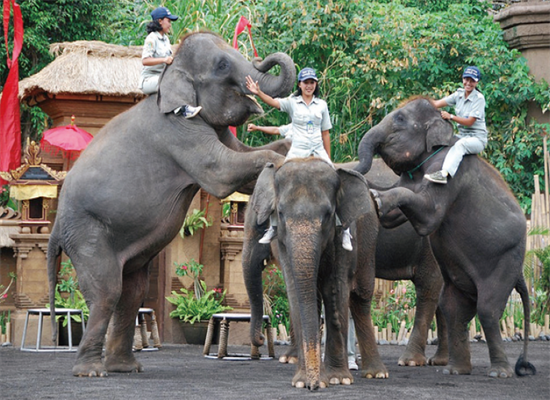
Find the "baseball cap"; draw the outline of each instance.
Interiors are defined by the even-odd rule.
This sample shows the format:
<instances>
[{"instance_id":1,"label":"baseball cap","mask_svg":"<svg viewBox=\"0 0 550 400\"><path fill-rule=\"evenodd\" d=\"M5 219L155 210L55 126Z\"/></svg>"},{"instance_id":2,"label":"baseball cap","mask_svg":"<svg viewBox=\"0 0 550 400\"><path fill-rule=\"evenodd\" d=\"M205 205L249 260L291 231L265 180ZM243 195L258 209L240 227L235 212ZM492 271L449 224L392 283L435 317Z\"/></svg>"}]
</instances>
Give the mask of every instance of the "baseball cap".
<instances>
[{"instance_id":1,"label":"baseball cap","mask_svg":"<svg viewBox=\"0 0 550 400\"><path fill-rule=\"evenodd\" d=\"M301 82L310 79L314 79L312 80L318 81L314 68L305 68L300 71L298 77L298 81Z\"/></svg>"},{"instance_id":2,"label":"baseball cap","mask_svg":"<svg viewBox=\"0 0 550 400\"><path fill-rule=\"evenodd\" d=\"M478 82L481 78L481 74L479 70L476 66L468 66L464 71L462 77L464 78L469 77L473 79L474 81Z\"/></svg>"},{"instance_id":3,"label":"baseball cap","mask_svg":"<svg viewBox=\"0 0 550 400\"><path fill-rule=\"evenodd\" d=\"M171 12L165 7L159 7L157 8L151 12L151 16L154 21L159 19L168 18L173 21L178 19L180 17L171 14Z\"/></svg>"}]
</instances>

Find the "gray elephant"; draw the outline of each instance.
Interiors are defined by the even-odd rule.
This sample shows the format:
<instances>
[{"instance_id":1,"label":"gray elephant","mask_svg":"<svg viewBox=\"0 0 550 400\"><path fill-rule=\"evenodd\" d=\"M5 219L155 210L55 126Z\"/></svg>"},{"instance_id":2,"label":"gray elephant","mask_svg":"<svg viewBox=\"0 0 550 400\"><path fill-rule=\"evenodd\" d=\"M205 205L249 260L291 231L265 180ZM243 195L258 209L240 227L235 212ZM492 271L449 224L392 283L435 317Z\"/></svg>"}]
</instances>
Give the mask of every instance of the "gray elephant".
<instances>
[{"instance_id":1,"label":"gray elephant","mask_svg":"<svg viewBox=\"0 0 550 400\"><path fill-rule=\"evenodd\" d=\"M109 372L141 371L142 367L132 354L132 347L135 317L147 291L149 262L177 235L193 197L201 187L221 199L258 177L267 161L281 163L285 158L270 149L286 154L288 143L278 142L257 151L243 145L228 130L229 125L241 125L251 114L262 112L261 107L248 93L244 85L247 74L260 82L264 91L274 96L285 96L292 89L296 73L293 61L284 54L276 53L261 61L249 62L216 34L202 32L186 35L174 56L174 62L165 69L161 77L158 94L149 97L108 123L97 135L68 174L61 191L57 215L50 239L48 251L48 270L50 285L50 303L53 308L57 260L62 250L70 257L77 272L81 289L90 309L88 325L79 347L73 374L79 376L104 376ZM177 115L172 111L185 104L203 106L200 115L190 120ZM281 68L278 77L266 72L275 64ZM110 320L109 337L104 340ZM102 350L105 343L105 358L102 362Z\"/></svg>"},{"instance_id":2,"label":"gray elephant","mask_svg":"<svg viewBox=\"0 0 550 400\"><path fill-rule=\"evenodd\" d=\"M270 245L258 244L271 213L278 219L277 247L279 260L287 287L291 315L298 352L297 371L292 381L293 386L314 389L332 384L350 384L353 380L347 365L347 357L345 353L348 322L348 304L356 324L357 336L363 361L362 374L385 379L388 373L378 354L370 313L371 302L374 288L374 260L378 222L373 202L369 195L366 179L353 171L334 168L322 159L291 159L278 168L268 165L259 177L245 215L245 237L243 249L243 271L252 311L251 332L253 344L259 346L264 342L261 335L262 295L261 273L264 259L269 255ZM324 366L321 362L321 346L319 308L321 300L324 304L327 338L332 345L326 348ZM342 230L349 227L355 242L353 252L343 251L341 244ZM342 227L335 227L336 213L342 222Z\"/></svg>"},{"instance_id":3,"label":"gray elephant","mask_svg":"<svg viewBox=\"0 0 550 400\"><path fill-rule=\"evenodd\" d=\"M374 191L381 223L387 227L396 226L408 219L419 235L429 237L434 254L443 274L444 282L440 305L447 321L449 340L449 365L442 369L445 374L468 374L472 371L467 326L477 312L487 340L491 362L488 375L494 377L509 377L514 374L504 351L499 326L499 320L511 291L515 288L522 297L525 320L525 337L528 338L530 317L528 293L523 274L523 263L526 239L526 220L517 201L498 172L486 162L476 155L469 155L465 157L456 175L444 186L431 183L422 177L440 169L449 147L457 141L450 123L443 120L430 99L416 98L386 116L381 122L366 133L359 146L360 165L356 169L364 174L370 169L374 153L378 153L400 178L399 186L386 191ZM535 369L527 360L528 340L516 365L516 374L535 373Z\"/></svg>"},{"instance_id":4,"label":"gray elephant","mask_svg":"<svg viewBox=\"0 0 550 400\"><path fill-rule=\"evenodd\" d=\"M443 279L438 265L433 255L428 238L419 236L409 222L390 229L380 226L377 240L376 253L376 278L391 280L410 280L414 283L417 295L415 320L409 341L403 353L398 360L398 364L404 366L446 365L448 361L448 351L447 332L445 320L441 312L437 307L441 290L443 286ZM374 160L372 167L365 176L370 188L383 189L388 189L396 185L400 178L379 158ZM430 359L426 358L425 352L429 329L435 313L438 331L438 346L436 352ZM284 362L295 363L297 358L297 350L294 339L285 355L281 356L280 361ZM337 165L341 168L353 169L359 163L354 162ZM263 264L259 261L247 263L247 267L263 268ZM254 326L254 336L261 335L260 326ZM256 309L262 310L261 303ZM276 245L272 249L276 255ZM327 340L327 347L332 344ZM260 296L259 300L264 301Z\"/></svg>"}]
</instances>

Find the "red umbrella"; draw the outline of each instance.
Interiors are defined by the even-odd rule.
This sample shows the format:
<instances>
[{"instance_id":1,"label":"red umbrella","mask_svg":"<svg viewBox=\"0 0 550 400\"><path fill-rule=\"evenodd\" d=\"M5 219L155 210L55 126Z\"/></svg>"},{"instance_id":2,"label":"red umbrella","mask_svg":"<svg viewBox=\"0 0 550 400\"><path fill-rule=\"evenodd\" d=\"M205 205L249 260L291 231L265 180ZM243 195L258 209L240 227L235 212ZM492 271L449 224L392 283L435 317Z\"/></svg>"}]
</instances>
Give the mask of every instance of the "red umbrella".
<instances>
[{"instance_id":1,"label":"red umbrella","mask_svg":"<svg viewBox=\"0 0 550 400\"><path fill-rule=\"evenodd\" d=\"M44 132L41 142L42 148L45 150L55 154L61 150L66 158L75 158L81 151L85 149L88 144L93 138L91 134L84 130L77 127L74 123L75 117L72 116L71 121L71 125L55 127Z\"/></svg>"}]
</instances>

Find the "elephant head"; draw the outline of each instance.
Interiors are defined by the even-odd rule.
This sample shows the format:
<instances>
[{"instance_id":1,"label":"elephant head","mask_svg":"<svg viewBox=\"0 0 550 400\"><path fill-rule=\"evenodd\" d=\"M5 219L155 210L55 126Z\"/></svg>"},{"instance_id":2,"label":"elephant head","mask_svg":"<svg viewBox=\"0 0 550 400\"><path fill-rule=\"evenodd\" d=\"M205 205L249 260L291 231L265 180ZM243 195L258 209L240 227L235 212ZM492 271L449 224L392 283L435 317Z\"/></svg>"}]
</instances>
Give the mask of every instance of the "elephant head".
<instances>
[{"instance_id":1,"label":"elephant head","mask_svg":"<svg viewBox=\"0 0 550 400\"><path fill-rule=\"evenodd\" d=\"M370 169L374 154L378 153L391 168L398 174L412 170L439 146L447 146L451 144L453 133L452 125L447 121L443 120L439 111L428 98L414 98L401 107L387 115L380 123L368 131L361 140L358 151L361 163L354 169L365 175Z\"/></svg>"},{"instance_id":2,"label":"elephant head","mask_svg":"<svg viewBox=\"0 0 550 400\"><path fill-rule=\"evenodd\" d=\"M251 114L263 112L261 107L245 88L245 77L249 75L260 83L262 90L274 97L284 96L292 90L296 77L295 65L290 57L282 53L271 54L263 61L256 59L251 62L247 60L236 50L231 47L217 34L206 32L196 32L184 37L174 56L174 62L166 67L160 79L158 97L159 110L163 113L168 113L185 104L202 106L201 116L209 125L221 127L230 125L237 126L243 124ZM280 74L276 76L266 72L276 65L280 66Z\"/></svg>"},{"instance_id":3,"label":"elephant head","mask_svg":"<svg viewBox=\"0 0 550 400\"><path fill-rule=\"evenodd\" d=\"M369 213L375 238L378 227L374 210L365 178L354 171L341 169L337 170L321 159L291 159L277 169L271 165L261 173L247 211L245 229L245 248L243 252L243 270L252 309L252 343L261 344L257 334L261 328L261 267L257 249L268 246L257 244L258 236L250 234L265 224L271 214L278 220L278 234L277 238L278 256L287 287L290 309L300 361L292 384L312 389L326 385L335 378L339 381L350 377L344 357L343 340L338 330L347 324L347 315L349 292L349 282L353 274L355 251L352 253L342 250L340 229L355 228L356 222ZM318 305L321 300L320 293L325 306L327 320L335 321L327 331L327 337L338 336L335 342L338 350L331 348L325 362L332 362L341 355L340 365L328 368L333 375L327 377L321 366L321 361ZM337 215L342 223L342 228L336 228Z\"/></svg>"}]
</instances>

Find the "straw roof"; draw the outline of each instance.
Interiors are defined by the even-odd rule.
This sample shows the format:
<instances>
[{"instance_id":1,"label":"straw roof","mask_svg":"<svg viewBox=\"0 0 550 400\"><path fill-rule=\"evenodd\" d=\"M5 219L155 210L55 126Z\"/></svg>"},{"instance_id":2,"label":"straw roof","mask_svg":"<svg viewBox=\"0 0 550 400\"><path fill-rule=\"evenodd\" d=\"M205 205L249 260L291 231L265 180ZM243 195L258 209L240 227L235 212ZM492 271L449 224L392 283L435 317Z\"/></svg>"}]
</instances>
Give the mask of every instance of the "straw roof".
<instances>
[{"instance_id":1,"label":"straw roof","mask_svg":"<svg viewBox=\"0 0 550 400\"><path fill-rule=\"evenodd\" d=\"M28 101L32 97L40 93L46 92L52 94L88 94L112 96L121 96L144 97L143 93L138 88L138 84L142 67L141 60L142 46L129 47L110 44L99 41L76 41L51 44L50 52L56 56L55 60L36 74L20 81L19 86L19 97L21 101Z\"/></svg>"}]
</instances>

